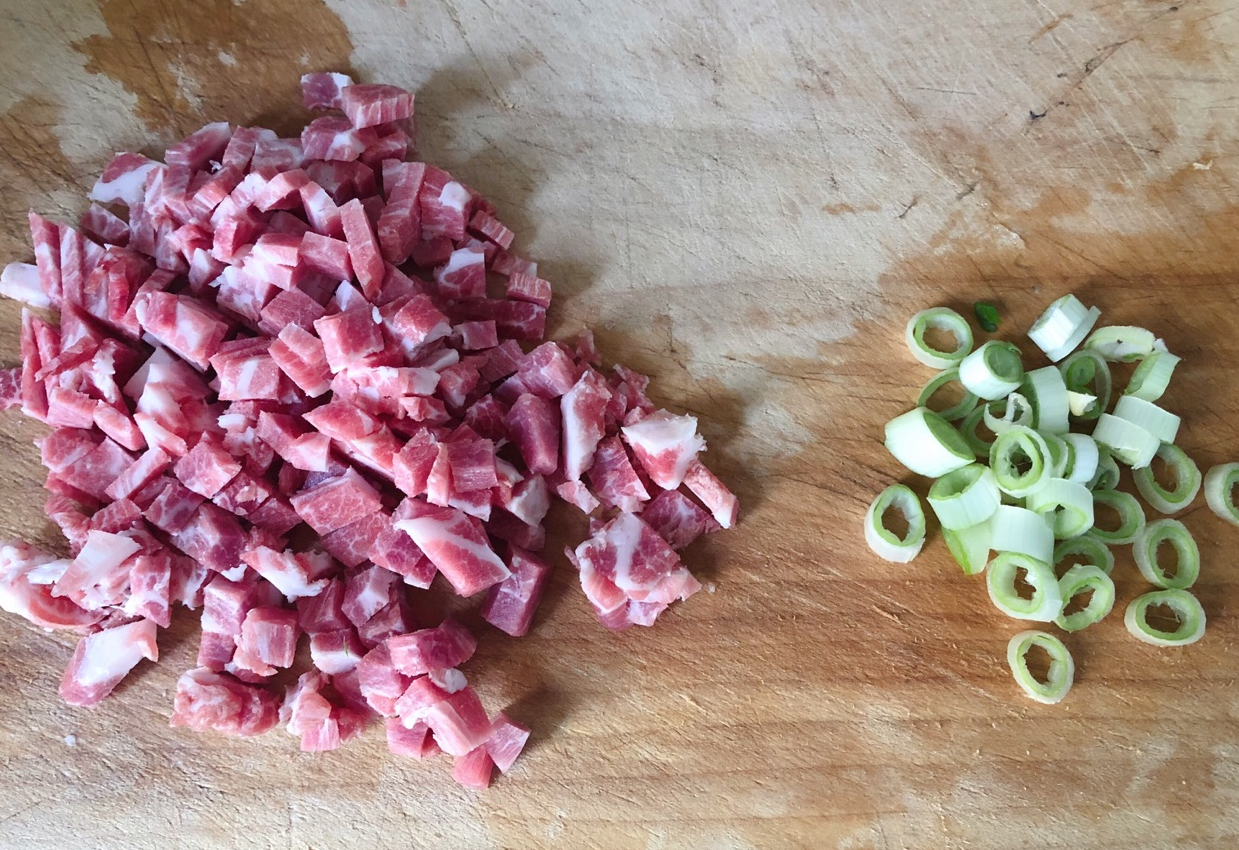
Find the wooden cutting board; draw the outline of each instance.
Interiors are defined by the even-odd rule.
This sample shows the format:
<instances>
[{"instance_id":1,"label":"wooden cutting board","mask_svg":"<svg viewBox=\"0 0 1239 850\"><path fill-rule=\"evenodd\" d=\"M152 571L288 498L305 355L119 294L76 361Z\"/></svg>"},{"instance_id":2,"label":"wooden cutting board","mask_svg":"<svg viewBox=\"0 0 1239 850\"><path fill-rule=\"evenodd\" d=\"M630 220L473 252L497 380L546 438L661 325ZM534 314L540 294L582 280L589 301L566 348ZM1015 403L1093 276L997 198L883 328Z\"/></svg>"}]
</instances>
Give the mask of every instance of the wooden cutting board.
<instances>
[{"instance_id":1,"label":"wooden cutting board","mask_svg":"<svg viewBox=\"0 0 1239 850\"><path fill-rule=\"evenodd\" d=\"M712 463L743 499L740 527L693 545L686 559L716 589L672 610L653 628L612 635L596 625L564 560L530 637L513 642L488 631L467 671L487 701L534 727L530 748L516 770L482 794L453 786L446 759L426 764L389 757L378 729L339 752L303 756L287 734L237 742L167 728L175 676L192 664L197 636L188 620L162 638L160 666L146 665L95 711L66 708L54 692L73 640L0 618L0 845L25 848L308 847L822 848L1233 847L1239 827L1239 661L1234 558L1239 534L1198 505L1185 518L1200 543L1205 569L1197 588L1210 620L1205 640L1187 650L1155 650L1128 637L1119 614L1067 640L1078 664L1077 685L1064 705L1043 708L1018 694L1002 655L1019 625L992 610L980 578L963 578L937 538L907 567L878 562L863 545L861 520L872 495L902 473L880 444L881 423L908 407L928 373L903 350L904 320L922 306L995 300L1004 315L1000 336L1016 340L1050 299L1071 290L1103 308L1105 322L1149 325L1185 360L1165 403L1185 417L1180 443L1203 467L1239 458L1239 340L1234 279L1239 269L1237 14L1227 3L1175 0L820 3L685 0L681 3L322 0L67 0L45 4L0 0L0 257L27 260L26 208L73 221L87 189L114 149L155 151L209 119L298 128L297 79L305 70L338 69L416 89L422 153L490 196L556 288L553 327L563 337L592 324L605 356L653 374L656 401L700 416ZM43 515L35 424L4 413L0 534L56 543ZM17 308L0 308L0 352L17 362ZM1120 607L1144 589L1126 552L1116 568ZM583 520L562 509L554 552L583 533Z\"/></svg>"}]
</instances>

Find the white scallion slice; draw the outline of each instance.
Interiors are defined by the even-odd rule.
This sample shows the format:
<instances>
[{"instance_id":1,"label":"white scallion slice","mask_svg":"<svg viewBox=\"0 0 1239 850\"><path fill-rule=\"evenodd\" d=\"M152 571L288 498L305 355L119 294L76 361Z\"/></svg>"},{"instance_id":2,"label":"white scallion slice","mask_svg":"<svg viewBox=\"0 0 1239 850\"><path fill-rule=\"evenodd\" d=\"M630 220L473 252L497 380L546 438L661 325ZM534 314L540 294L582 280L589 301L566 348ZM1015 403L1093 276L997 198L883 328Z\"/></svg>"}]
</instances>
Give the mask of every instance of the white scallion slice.
<instances>
[{"instance_id":1,"label":"white scallion slice","mask_svg":"<svg viewBox=\"0 0 1239 850\"><path fill-rule=\"evenodd\" d=\"M1096 402L1085 409L1084 413L1072 413L1079 419L1087 421L1095 419L1108 408L1113 386L1113 381L1109 365L1099 353L1090 349L1083 349L1074 353L1058 365L1068 391L1082 396L1089 395L1096 397Z\"/></svg>"},{"instance_id":2,"label":"white scallion slice","mask_svg":"<svg viewBox=\"0 0 1239 850\"><path fill-rule=\"evenodd\" d=\"M1101 414L1092 435L1099 444L1106 447L1113 458L1135 469L1143 468L1149 465L1161 444L1159 438L1137 424L1110 414Z\"/></svg>"},{"instance_id":3,"label":"white scallion slice","mask_svg":"<svg viewBox=\"0 0 1239 850\"><path fill-rule=\"evenodd\" d=\"M1196 642L1203 636L1206 626L1205 614L1198 600L1186 590L1169 589L1146 593L1133 600L1126 609L1124 620L1128 631L1137 639L1153 645L1166 647L1183 646ZM1177 629L1168 632L1157 628L1147 623L1148 609L1155 606L1166 606L1174 613L1179 623Z\"/></svg>"},{"instance_id":4,"label":"white scallion slice","mask_svg":"<svg viewBox=\"0 0 1239 850\"><path fill-rule=\"evenodd\" d=\"M1005 404L1000 400L987 405L983 405L983 419L986 425L996 436L1012 426L1032 427L1035 416L1032 405L1019 393L1013 392L1006 397ZM1001 414L996 412L1002 410Z\"/></svg>"},{"instance_id":5,"label":"white scallion slice","mask_svg":"<svg viewBox=\"0 0 1239 850\"><path fill-rule=\"evenodd\" d=\"M992 528L990 522L986 521L968 528L958 529L943 528L942 532L949 551L954 560L960 565L965 575L972 575L980 573L985 569L991 549Z\"/></svg>"},{"instance_id":6,"label":"white scallion slice","mask_svg":"<svg viewBox=\"0 0 1239 850\"><path fill-rule=\"evenodd\" d=\"M1173 489L1166 490L1155 478L1152 465L1136 470L1133 475L1137 490L1151 507L1163 514L1174 514L1189 506L1199 493L1202 485L1202 475L1197 465L1183 450L1170 443L1163 443L1155 455L1167 463Z\"/></svg>"},{"instance_id":7,"label":"white scallion slice","mask_svg":"<svg viewBox=\"0 0 1239 850\"><path fill-rule=\"evenodd\" d=\"M1133 373L1125 390L1125 394L1151 402L1156 402L1166 391L1175 369L1181 359L1168 351L1156 349L1141 361Z\"/></svg>"},{"instance_id":8,"label":"white scallion slice","mask_svg":"<svg viewBox=\"0 0 1239 850\"><path fill-rule=\"evenodd\" d=\"M1074 538L1084 534L1091 529L1094 520L1093 495L1084 485L1059 478L1053 478L1043 487L1027 497L1026 508L1051 519L1055 538L1064 540Z\"/></svg>"},{"instance_id":9,"label":"white scallion slice","mask_svg":"<svg viewBox=\"0 0 1239 850\"><path fill-rule=\"evenodd\" d=\"M883 490L870 506L865 519L865 534L868 545L880 558L897 563L907 563L917 556L923 547L926 537L926 519L920 501L910 488L901 484L894 484ZM901 538L884 525L884 514L891 508L900 511L905 519L908 527L906 534Z\"/></svg>"},{"instance_id":10,"label":"white scallion slice","mask_svg":"<svg viewBox=\"0 0 1239 850\"><path fill-rule=\"evenodd\" d=\"M983 423L984 417L987 412L987 403L982 403L963 418L957 427L972 450L979 456L987 456L993 441L985 439L979 432L980 427Z\"/></svg>"},{"instance_id":11,"label":"white scallion slice","mask_svg":"<svg viewBox=\"0 0 1239 850\"><path fill-rule=\"evenodd\" d=\"M1069 389L1067 393L1069 415L1081 419L1087 418L1092 412L1100 410L1097 396L1092 394L1076 392Z\"/></svg>"},{"instance_id":12,"label":"white scallion slice","mask_svg":"<svg viewBox=\"0 0 1239 850\"><path fill-rule=\"evenodd\" d=\"M1051 622L1061 614L1063 603L1058 583L1051 568L1043 561L1013 552L1005 552L997 555L988 565L986 577L988 593L997 608L1013 618L1046 622ZM1034 590L1031 599L1022 598L1015 583L1022 570L1027 584Z\"/></svg>"},{"instance_id":13,"label":"white scallion slice","mask_svg":"<svg viewBox=\"0 0 1239 850\"><path fill-rule=\"evenodd\" d=\"M1021 385L1021 393L1034 409L1034 427L1039 431L1055 434L1066 434L1069 430L1069 408L1067 390L1062 374L1056 367L1050 366L1026 372Z\"/></svg>"},{"instance_id":14,"label":"white scallion slice","mask_svg":"<svg viewBox=\"0 0 1239 850\"><path fill-rule=\"evenodd\" d=\"M1019 349L1011 343L991 340L987 342L963 359L959 367L959 378L965 388L981 399L994 400L1002 398L1018 388L1023 377L1024 372Z\"/></svg>"},{"instance_id":15,"label":"white scallion slice","mask_svg":"<svg viewBox=\"0 0 1239 850\"><path fill-rule=\"evenodd\" d=\"M991 549L1001 553L1016 553L1047 563L1052 560L1054 548L1054 537L1052 528L1046 518L1028 509L1011 505L1000 505L989 520L991 532Z\"/></svg>"},{"instance_id":16,"label":"white scallion slice","mask_svg":"<svg viewBox=\"0 0 1239 850\"><path fill-rule=\"evenodd\" d=\"M924 364L933 368L946 369L956 365L966 357L972 349L973 339L971 328L965 319L957 312L948 308L938 307L916 313L908 322L905 333L906 342L914 357ZM954 336L956 343L955 350L943 351L934 348L925 341L925 334L931 329L947 332Z\"/></svg>"},{"instance_id":17,"label":"white scallion slice","mask_svg":"<svg viewBox=\"0 0 1239 850\"><path fill-rule=\"evenodd\" d=\"M1235 487L1239 480L1239 463L1224 463L1211 468L1204 478L1204 490L1208 506L1217 516L1239 526L1239 510L1236 506L1234 498Z\"/></svg>"},{"instance_id":18,"label":"white scallion slice","mask_svg":"<svg viewBox=\"0 0 1239 850\"><path fill-rule=\"evenodd\" d=\"M1053 558L1056 573L1065 564L1072 566L1083 564L1094 566L1108 575L1113 571L1116 556L1105 542L1091 534L1085 534L1074 539L1061 541L1054 549Z\"/></svg>"},{"instance_id":19,"label":"white scallion slice","mask_svg":"<svg viewBox=\"0 0 1239 850\"><path fill-rule=\"evenodd\" d=\"M1049 473L1051 477L1058 478L1066 477L1065 473L1072 463L1073 459L1072 455L1073 449L1064 438L1057 435L1039 432L1046 443L1049 454L1050 464Z\"/></svg>"},{"instance_id":20,"label":"white scallion slice","mask_svg":"<svg viewBox=\"0 0 1239 850\"><path fill-rule=\"evenodd\" d=\"M970 464L940 478L931 486L927 499L944 529L962 529L977 525L989 519L1001 502L1001 495L992 471L986 466L979 464Z\"/></svg>"},{"instance_id":21,"label":"white scallion slice","mask_svg":"<svg viewBox=\"0 0 1239 850\"><path fill-rule=\"evenodd\" d=\"M1096 491L1101 490L1112 490L1116 488L1120 480L1120 470L1109 449L1099 445L1099 458L1096 473L1088 485L1090 490Z\"/></svg>"},{"instance_id":22,"label":"white scallion slice","mask_svg":"<svg viewBox=\"0 0 1239 850\"><path fill-rule=\"evenodd\" d=\"M1062 641L1055 636L1034 629L1017 633L1008 643L1007 660L1016 682L1028 697L1040 703L1050 705L1058 703L1066 696L1073 684L1075 667L1072 657ZM1035 646L1042 648L1048 655L1050 659L1046 682L1039 681L1029 670L1026 654Z\"/></svg>"},{"instance_id":23,"label":"white scallion slice","mask_svg":"<svg viewBox=\"0 0 1239 850\"><path fill-rule=\"evenodd\" d=\"M1061 437L1071 448L1071 464L1064 472L1064 476L1067 480L1087 485L1092 479L1096 472L1099 460L1099 450L1096 442L1090 435L1070 433Z\"/></svg>"},{"instance_id":24,"label":"white scallion slice","mask_svg":"<svg viewBox=\"0 0 1239 850\"><path fill-rule=\"evenodd\" d=\"M965 387L960 380L960 374L958 369L952 368L939 373L926 383L917 399L917 406L933 410L946 421L951 422L961 419L975 408L977 404L977 396ZM936 394L944 387L953 383L959 383L963 391L962 398L956 403L940 410L936 410L929 404Z\"/></svg>"},{"instance_id":25,"label":"white scallion slice","mask_svg":"<svg viewBox=\"0 0 1239 850\"><path fill-rule=\"evenodd\" d=\"M1193 585L1199 576L1200 568L1200 558L1199 549L1194 539L1183 523L1174 519L1164 518L1148 523L1137 535L1133 543L1133 556L1142 575L1151 583L1160 588L1185 590ZM1164 544L1170 544L1177 556L1177 566L1173 576L1168 576L1159 559L1159 552Z\"/></svg>"},{"instance_id":26,"label":"white scallion slice","mask_svg":"<svg viewBox=\"0 0 1239 850\"><path fill-rule=\"evenodd\" d=\"M962 436L938 415L924 408L919 407L888 422L885 427L885 445L893 456L913 472L933 478L937 478L973 462L976 456Z\"/></svg>"},{"instance_id":27,"label":"white scallion slice","mask_svg":"<svg viewBox=\"0 0 1239 850\"><path fill-rule=\"evenodd\" d=\"M1142 328L1127 326L1113 326L1096 329L1084 343L1085 347L1096 351L1109 362L1134 362L1146 357L1155 350L1155 336L1149 331Z\"/></svg>"},{"instance_id":28,"label":"white scallion slice","mask_svg":"<svg viewBox=\"0 0 1239 850\"><path fill-rule=\"evenodd\" d=\"M1113 507L1120 517L1119 527L1111 530L1101 528L1095 523L1089 533L1110 545L1121 545L1133 542L1146 524L1146 519L1142 508L1135 497L1125 492L1114 490L1099 490L1092 492L1095 505L1099 503Z\"/></svg>"},{"instance_id":29,"label":"white scallion slice","mask_svg":"<svg viewBox=\"0 0 1239 850\"><path fill-rule=\"evenodd\" d=\"M1022 498L1042 487L1048 479L1051 465L1048 445L1040 434L1024 426L1012 425L998 435L990 449L990 464L1000 489L1011 496Z\"/></svg>"},{"instance_id":30,"label":"white scallion slice","mask_svg":"<svg viewBox=\"0 0 1239 850\"><path fill-rule=\"evenodd\" d=\"M1027 334L1052 362L1057 362L1067 356L1083 341L1095 324L1100 314L1098 307L1087 308L1073 295L1069 294L1054 301L1033 324Z\"/></svg>"},{"instance_id":31,"label":"white scallion slice","mask_svg":"<svg viewBox=\"0 0 1239 850\"><path fill-rule=\"evenodd\" d=\"M1164 443L1174 443L1181 423L1180 417L1167 411L1153 403L1134 396L1126 395L1120 397L1114 408L1113 416L1127 421L1145 430Z\"/></svg>"},{"instance_id":32,"label":"white scallion slice","mask_svg":"<svg viewBox=\"0 0 1239 850\"><path fill-rule=\"evenodd\" d=\"M1064 601L1064 612L1076 595L1088 591L1092 592L1091 598L1084 609L1070 614L1061 613L1054 623L1064 630L1070 632L1078 631L1101 620L1111 612L1115 601L1115 585L1109 574L1097 566L1089 565L1074 565L1059 580L1060 594Z\"/></svg>"}]
</instances>

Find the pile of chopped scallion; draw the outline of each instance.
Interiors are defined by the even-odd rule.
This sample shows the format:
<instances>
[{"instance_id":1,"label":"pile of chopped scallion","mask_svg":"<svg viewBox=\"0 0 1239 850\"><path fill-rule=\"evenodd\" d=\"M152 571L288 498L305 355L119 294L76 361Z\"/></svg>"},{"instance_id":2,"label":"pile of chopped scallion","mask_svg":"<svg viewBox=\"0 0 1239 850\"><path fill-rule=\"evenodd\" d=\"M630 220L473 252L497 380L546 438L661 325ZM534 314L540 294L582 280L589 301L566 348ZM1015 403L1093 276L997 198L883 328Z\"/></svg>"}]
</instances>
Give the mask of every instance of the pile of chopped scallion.
<instances>
[{"instance_id":1,"label":"pile of chopped scallion","mask_svg":"<svg viewBox=\"0 0 1239 850\"><path fill-rule=\"evenodd\" d=\"M1053 624L1070 633L1084 628L1109 615L1115 600L1113 546L1131 544L1139 571L1156 589L1132 600L1124 614L1125 627L1138 639L1159 646L1185 646L1202 638L1206 616L1190 589L1200 573L1200 552L1190 532L1175 518L1148 520L1137 498L1117 489L1121 465L1132 468L1136 489L1152 509L1163 514L1177 514L1190 505L1203 487L1208 505L1219 516L1239 526L1233 490L1239 481L1239 463L1222 464L1205 475L1175 443L1181 418L1157 405L1180 361L1150 332L1139 327L1094 327L1101 313L1068 294L1051 304L1027 333L1054 365L1026 370L1017 346L992 339L974 349L971 327L959 313L942 306L917 313L907 324L906 341L915 358L940 372L927 382L914 409L885 424L885 447L910 471L934 479L926 497L939 522L950 553L968 576L985 571L989 596L997 608L1013 618ZM887 560L904 564L917 556L926 540L927 523L921 501L909 487L896 483L879 494L866 515L866 540L875 553ZM1016 681L1029 697L1044 703L1060 702L1072 685L1075 664L1060 638L1032 629L1013 636L1006 655ZM1111 362L1139 363L1124 391L1112 404ZM945 410L930 410L929 403L943 386L959 383L963 399ZM1027 652L1040 646L1051 658L1046 682L1029 672ZM1116 530L1094 527L1094 508L1099 504L1112 508L1121 519ZM1149 623L1148 612L1163 605L1175 615L1177 627L1167 632ZM925 338L931 330L954 337L954 350L937 350ZM904 515L908 529L900 536L886 526L884 517L892 509ZM1149 465L1157 456L1168 465L1170 485L1162 486ZM1083 609L1065 614L1074 596L1092 593ZM1172 570L1161 565L1165 545L1175 552L1177 564ZM997 327L996 310L986 304L986 327ZM989 441L978 432L983 423L994 437ZM1021 579L1033 592L1024 596L1017 587Z\"/></svg>"}]
</instances>

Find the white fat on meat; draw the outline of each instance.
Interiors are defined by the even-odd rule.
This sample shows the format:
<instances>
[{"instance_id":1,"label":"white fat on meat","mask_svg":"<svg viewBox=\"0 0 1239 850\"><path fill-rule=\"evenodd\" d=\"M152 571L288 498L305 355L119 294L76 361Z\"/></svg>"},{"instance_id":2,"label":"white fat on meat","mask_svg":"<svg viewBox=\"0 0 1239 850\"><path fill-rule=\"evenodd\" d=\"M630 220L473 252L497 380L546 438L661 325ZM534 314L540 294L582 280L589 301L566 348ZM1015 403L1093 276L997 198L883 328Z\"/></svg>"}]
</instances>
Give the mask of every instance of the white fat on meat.
<instances>
[{"instance_id":1,"label":"white fat on meat","mask_svg":"<svg viewBox=\"0 0 1239 850\"><path fill-rule=\"evenodd\" d=\"M456 181L450 181L442 188L439 198L439 203L446 207L453 209L459 212L463 212L471 197L470 193L463 185Z\"/></svg>"},{"instance_id":2,"label":"white fat on meat","mask_svg":"<svg viewBox=\"0 0 1239 850\"><path fill-rule=\"evenodd\" d=\"M672 414L663 409L637 422L621 428L626 442L633 448L638 460L655 483L664 490L675 490L681 485L691 463L705 447L705 441L697 432L697 420L694 416Z\"/></svg>"},{"instance_id":3,"label":"white fat on meat","mask_svg":"<svg viewBox=\"0 0 1239 850\"><path fill-rule=\"evenodd\" d=\"M85 647L80 663L74 672L73 679L79 685L87 688L105 682L122 678L144 658L153 661L158 661L158 651L156 643L156 626L154 622L143 619L129 624L100 631L85 638Z\"/></svg>"},{"instance_id":4,"label":"white fat on meat","mask_svg":"<svg viewBox=\"0 0 1239 850\"><path fill-rule=\"evenodd\" d=\"M40 282L37 265L15 262L7 265L0 273L0 295L23 302L35 307L44 308L50 307L51 303Z\"/></svg>"}]
</instances>

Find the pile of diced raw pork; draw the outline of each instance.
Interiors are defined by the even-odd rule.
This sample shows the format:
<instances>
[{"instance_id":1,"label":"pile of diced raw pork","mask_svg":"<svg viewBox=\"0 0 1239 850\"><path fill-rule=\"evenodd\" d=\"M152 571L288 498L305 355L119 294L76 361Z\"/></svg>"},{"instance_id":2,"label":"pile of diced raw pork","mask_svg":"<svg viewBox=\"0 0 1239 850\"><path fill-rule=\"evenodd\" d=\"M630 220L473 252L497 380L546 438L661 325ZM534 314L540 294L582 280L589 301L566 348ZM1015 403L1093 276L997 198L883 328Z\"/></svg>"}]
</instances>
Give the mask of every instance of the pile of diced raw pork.
<instances>
[{"instance_id":1,"label":"pile of diced raw pork","mask_svg":"<svg viewBox=\"0 0 1239 850\"><path fill-rule=\"evenodd\" d=\"M389 85L357 85L341 74L310 74L301 81L306 108L325 111L292 140L261 128L209 124L167 150L164 164L130 152L117 155L97 183L78 229L29 214L36 262L5 267L0 293L58 313L58 325L26 309L21 328L22 367L0 373L0 399L52 428L38 443L47 472L47 514L64 532L71 558L57 558L17 541L0 548L0 606L42 627L83 632L59 691L74 706L96 705L144 658L158 660L157 629L169 627L173 604L202 612L198 665L178 680L171 723L241 737L284 725L307 751L332 750L381 716L392 752L418 758L448 752L458 782L481 787L511 766L530 732L500 712L490 717L460 669L477 647L475 637L451 616L431 627L413 618L409 595L426 592L438 575L461 598L482 594L480 618L511 636L527 633L548 577L543 520L555 495L590 515L590 537L567 554L600 621L610 629L652 624L661 611L701 587L676 554L700 535L734 524L737 500L697 459L704 446L693 417L657 410L644 393L649 379L619 365L605 372L588 330L572 344L543 340L552 286L511 249L514 236L485 199L438 167L408 160L414 95ZM292 681L291 668L304 634L313 668Z\"/></svg>"}]
</instances>

